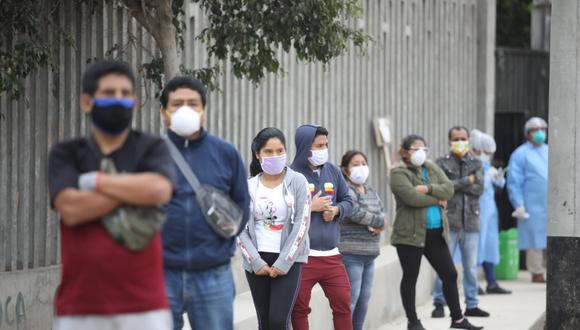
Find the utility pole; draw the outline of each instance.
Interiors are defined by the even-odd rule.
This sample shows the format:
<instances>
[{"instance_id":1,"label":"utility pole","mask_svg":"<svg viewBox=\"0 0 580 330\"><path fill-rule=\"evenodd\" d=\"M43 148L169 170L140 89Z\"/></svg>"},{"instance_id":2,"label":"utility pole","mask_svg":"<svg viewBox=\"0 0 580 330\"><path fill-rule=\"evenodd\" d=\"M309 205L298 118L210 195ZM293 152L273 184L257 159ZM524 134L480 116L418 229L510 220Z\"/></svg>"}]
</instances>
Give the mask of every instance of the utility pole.
<instances>
[{"instance_id":1,"label":"utility pole","mask_svg":"<svg viewBox=\"0 0 580 330\"><path fill-rule=\"evenodd\" d=\"M552 2L551 58L549 129L550 144L549 159L548 269L546 329L580 329L580 149L580 0L558 0Z\"/></svg>"}]
</instances>

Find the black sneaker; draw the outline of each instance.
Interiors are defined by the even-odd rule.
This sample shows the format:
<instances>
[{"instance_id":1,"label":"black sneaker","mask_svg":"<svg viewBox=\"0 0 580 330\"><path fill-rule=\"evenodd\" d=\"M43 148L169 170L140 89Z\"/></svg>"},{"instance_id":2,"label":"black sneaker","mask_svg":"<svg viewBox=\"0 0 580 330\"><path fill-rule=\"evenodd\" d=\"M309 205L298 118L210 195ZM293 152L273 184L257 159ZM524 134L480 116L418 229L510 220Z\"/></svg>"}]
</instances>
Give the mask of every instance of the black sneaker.
<instances>
[{"instance_id":1,"label":"black sneaker","mask_svg":"<svg viewBox=\"0 0 580 330\"><path fill-rule=\"evenodd\" d=\"M422 325L420 321L418 320L414 321L408 321L408 325L407 329L410 330L426 330Z\"/></svg>"},{"instance_id":2,"label":"black sneaker","mask_svg":"<svg viewBox=\"0 0 580 330\"><path fill-rule=\"evenodd\" d=\"M511 291L503 288L498 284L497 283L492 286L487 286L486 292L488 293L486 294L510 294L513 292Z\"/></svg>"},{"instance_id":3,"label":"black sneaker","mask_svg":"<svg viewBox=\"0 0 580 330\"><path fill-rule=\"evenodd\" d=\"M484 295L486 294L484 290L480 287L478 287L478 295Z\"/></svg>"},{"instance_id":4,"label":"black sneaker","mask_svg":"<svg viewBox=\"0 0 580 330\"><path fill-rule=\"evenodd\" d=\"M459 329L476 330L480 330L484 328L482 327L477 326L470 324L470 323L467 318L463 318L461 322L458 322L452 321L450 328L455 329Z\"/></svg>"},{"instance_id":5,"label":"black sneaker","mask_svg":"<svg viewBox=\"0 0 580 330\"><path fill-rule=\"evenodd\" d=\"M441 304L435 304L435 308L432 312L431 316L433 317L431 318L444 318L445 316L444 306Z\"/></svg>"},{"instance_id":6,"label":"black sneaker","mask_svg":"<svg viewBox=\"0 0 580 330\"><path fill-rule=\"evenodd\" d=\"M476 308L468 309L467 308L464 314L465 316L478 317L489 317L490 315L489 313L477 307Z\"/></svg>"}]
</instances>

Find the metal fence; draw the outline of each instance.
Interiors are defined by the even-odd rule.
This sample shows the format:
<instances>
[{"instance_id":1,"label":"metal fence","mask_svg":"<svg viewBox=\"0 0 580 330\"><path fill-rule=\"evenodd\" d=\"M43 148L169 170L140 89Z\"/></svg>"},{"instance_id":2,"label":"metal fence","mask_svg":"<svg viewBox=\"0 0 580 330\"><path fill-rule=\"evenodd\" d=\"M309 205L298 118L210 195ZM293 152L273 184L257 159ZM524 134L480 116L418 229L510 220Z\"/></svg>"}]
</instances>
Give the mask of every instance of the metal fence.
<instances>
[{"instance_id":1,"label":"metal fence","mask_svg":"<svg viewBox=\"0 0 580 330\"><path fill-rule=\"evenodd\" d=\"M525 117L538 116L548 119L549 83L549 52L527 49L505 48L496 48L496 113L523 113Z\"/></svg>"},{"instance_id":2,"label":"metal fence","mask_svg":"<svg viewBox=\"0 0 580 330\"><path fill-rule=\"evenodd\" d=\"M208 104L209 131L234 143L248 161L251 140L258 130L267 126L276 126L286 133L289 141L293 141L295 127L303 123L320 123L330 130L331 159L336 162L347 149L360 149L368 155L371 169L371 181L385 200L388 193L387 171L382 152L375 144L372 123L374 117L390 117L395 148L402 136L411 133L419 133L425 136L433 151L432 158L446 151L446 132L451 125L460 124L473 128L476 118L476 45L477 27L476 0L363 0L364 18L354 23L369 32L375 38L364 55L352 49L326 67L316 64L305 65L298 62L292 53L279 55L287 74L283 77L268 76L260 87L234 78L228 69L220 79L222 93L211 93ZM86 134L88 121L79 108L80 77L89 59L103 57L106 51L116 44L129 45L122 57L135 68L148 61L155 46L153 39L115 3L91 9L72 0L64 0L55 14L63 28L72 34L76 43L74 48L63 48L56 54L60 65L54 73L44 68L26 80L26 93L19 101L11 101L0 94L0 271L27 270L59 263L58 220L50 208L47 192L47 154L50 147L61 140ZM191 67L201 67L207 60L205 49L192 39L206 23L201 10L195 5L186 5L188 35L182 60ZM135 119L135 127L154 132L160 132L159 103L154 99L155 87L138 76L138 96L142 101L141 108ZM51 31L46 30L46 38L52 38Z\"/></svg>"}]
</instances>

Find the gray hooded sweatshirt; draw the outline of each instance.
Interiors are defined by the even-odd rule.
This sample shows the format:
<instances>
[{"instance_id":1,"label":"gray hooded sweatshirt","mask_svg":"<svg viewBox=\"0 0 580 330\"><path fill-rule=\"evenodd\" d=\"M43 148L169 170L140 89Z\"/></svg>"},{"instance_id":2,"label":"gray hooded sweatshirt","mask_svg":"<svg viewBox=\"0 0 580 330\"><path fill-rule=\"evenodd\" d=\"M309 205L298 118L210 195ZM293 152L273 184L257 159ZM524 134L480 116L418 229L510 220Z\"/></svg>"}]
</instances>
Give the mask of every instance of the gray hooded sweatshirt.
<instances>
[{"instance_id":1,"label":"gray hooded sweatshirt","mask_svg":"<svg viewBox=\"0 0 580 330\"><path fill-rule=\"evenodd\" d=\"M286 274L295 262L299 262L306 263L309 255L309 240L308 233L310 222L310 207L311 197L307 179L301 174L294 171L288 167L284 178L283 185L284 198L288 207L288 215L282 233L281 244L280 248L281 252L278 258L272 266L278 268ZM254 218L254 206L255 196L259 186L260 180L262 173L248 180L248 186L251 198L250 211L250 219L246 227L241 233L238 238L238 244L241 250L243 257L243 267L246 271L255 273L267 264L261 257L257 249L256 226Z\"/></svg>"}]
</instances>

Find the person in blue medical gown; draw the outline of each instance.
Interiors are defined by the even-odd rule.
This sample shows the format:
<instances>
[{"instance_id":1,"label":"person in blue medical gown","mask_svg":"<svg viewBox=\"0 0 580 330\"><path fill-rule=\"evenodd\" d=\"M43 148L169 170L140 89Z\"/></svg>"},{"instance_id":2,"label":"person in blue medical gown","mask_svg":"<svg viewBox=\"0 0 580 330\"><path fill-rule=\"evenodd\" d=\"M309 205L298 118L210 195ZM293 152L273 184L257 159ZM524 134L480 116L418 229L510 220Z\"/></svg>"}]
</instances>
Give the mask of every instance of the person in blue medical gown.
<instances>
[{"instance_id":1,"label":"person in blue medical gown","mask_svg":"<svg viewBox=\"0 0 580 330\"><path fill-rule=\"evenodd\" d=\"M479 288L480 294L509 294L512 292L501 287L496 280L494 269L500 262L499 243L498 211L495 200L495 188L503 189L505 185L504 170L495 168L491 166L491 158L496 150L496 144L493 137L477 130L473 130L470 135L471 137L470 141L473 154L482 161L484 174L484 190L483 194L480 198L480 233L478 249L477 263L483 268L487 284L486 292Z\"/></svg>"},{"instance_id":2,"label":"person in blue medical gown","mask_svg":"<svg viewBox=\"0 0 580 330\"><path fill-rule=\"evenodd\" d=\"M547 133L547 122L540 117L533 117L526 122L525 127L526 142L515 150L510 158L508 170L507 183L510 201L515 209L513 216L518 219L518 245L520 250L526 250L526 266L532 275L532 282L539 283L545 283L545 251L547 244L547 201L548 179L548 147L546 143Z\"/></svg>"}]
</instances>

